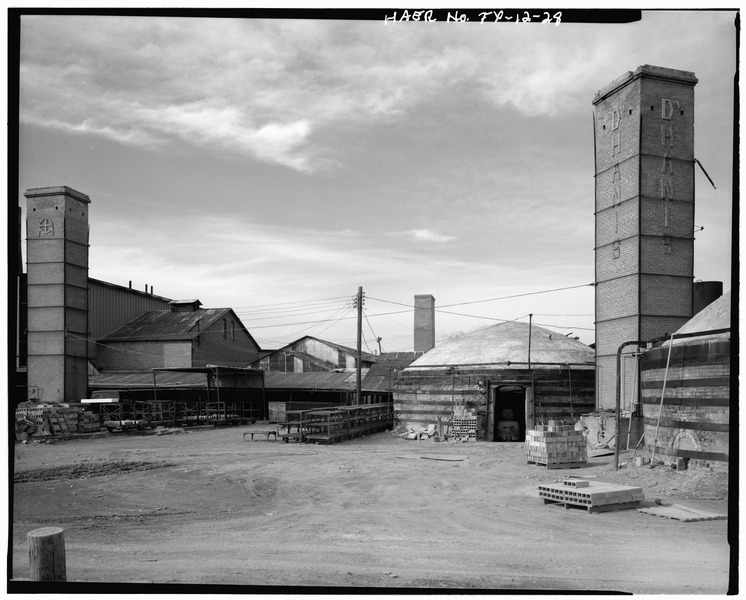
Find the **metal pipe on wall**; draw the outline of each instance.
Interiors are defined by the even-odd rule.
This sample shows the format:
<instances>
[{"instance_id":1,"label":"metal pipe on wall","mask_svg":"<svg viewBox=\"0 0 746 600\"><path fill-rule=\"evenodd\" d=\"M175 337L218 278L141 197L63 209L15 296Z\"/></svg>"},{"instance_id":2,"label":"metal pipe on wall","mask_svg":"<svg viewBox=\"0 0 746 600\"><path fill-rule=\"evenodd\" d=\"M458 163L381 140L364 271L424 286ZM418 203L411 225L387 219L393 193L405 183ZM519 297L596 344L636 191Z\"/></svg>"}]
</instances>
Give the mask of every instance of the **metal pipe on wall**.
<instances>
[{"instance_id":1,"label":"metal pipe on wall","mask_svg":"<svg viewBox=\"0 0 746 600\"><path fill-rule=\"evenodd\" d=\"M621 404L621 355L622 351L626 346L635 345L639 347L644 347L648 344L643 341L629 341L620 345L617 351L616 364L616 404L615 408L616 412L616 431L615 454L615 469L619 469L620 426L621 428L621 412L620 408Z\"/></svg>"}]
</instances>

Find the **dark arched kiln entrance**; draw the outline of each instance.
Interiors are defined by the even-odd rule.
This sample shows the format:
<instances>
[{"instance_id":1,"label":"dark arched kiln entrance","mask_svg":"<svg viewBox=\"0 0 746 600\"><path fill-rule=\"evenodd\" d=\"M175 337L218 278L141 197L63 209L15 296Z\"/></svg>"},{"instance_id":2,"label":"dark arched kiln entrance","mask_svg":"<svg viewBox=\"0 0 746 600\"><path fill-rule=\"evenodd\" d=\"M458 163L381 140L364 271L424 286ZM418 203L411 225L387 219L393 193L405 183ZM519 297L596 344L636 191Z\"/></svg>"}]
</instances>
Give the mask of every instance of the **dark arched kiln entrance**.
<instances>
[{"instance_id":1,"label":"dark arched kiln entrance","mask_svg":"<svg viewBox=\"0 0 746 600\"><path fill-rule=\"evenodd\" d=\"M493 434L490 441L524 441L526 428L526 387L519 385L503 385L494 388L492 403L494 408L493 413Z\"/></svg>"}]
</instances>

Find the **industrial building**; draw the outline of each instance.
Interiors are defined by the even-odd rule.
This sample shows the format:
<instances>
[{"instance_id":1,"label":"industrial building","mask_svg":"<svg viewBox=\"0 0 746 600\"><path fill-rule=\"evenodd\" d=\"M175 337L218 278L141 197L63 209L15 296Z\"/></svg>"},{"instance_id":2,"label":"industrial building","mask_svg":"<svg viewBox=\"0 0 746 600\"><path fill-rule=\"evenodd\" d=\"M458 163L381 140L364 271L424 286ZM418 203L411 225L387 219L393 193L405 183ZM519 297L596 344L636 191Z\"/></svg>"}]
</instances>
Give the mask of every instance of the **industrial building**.
<instances>
[{"instance_id":1,"label":"industrial building","mask_svg":"<svg viewBox=\"0 0 746 600\"><path fill-rule=\"evenodd\" d=\"M245 367L258 357L259 347L232 309L203 309L199 300L176 300L154 295L152 286L141 291L88 278L88 196L66 186L26 190L27 274L19 274L19 327L17 332L16 389L15 405L24 400L46 404L77 403L89 396L91 390L127 391L136 400L170 400L185 403L221 402L224 415L227 406L241 407L240 414L250 410L258 416L267 414L263 388L263 372ZM154 377L154 369L178 369L177 375Z\"/></svg>"},{"instance_id":2,"label":"industrial building","mask_svg":"<svg viewBox=\"0 0 746 600\"><path fill-rule=\"evenodd\" d=\"M254 368L259 368L269 373L283 372L284 373L319 372L339 370L353 370L357 368L357 350L311 336L305 336L278 349L262 353L262 357L250 364ZM368 353L361 353L361 368L367 369L376 362L376 357Z\"/></svg>"},{"instance_id":3,"label":"industrial building","mask_svg":"<svg viewBox=\"0 0 746 600\"><path fill-rule=\"evenodd\" d=\"M18 255L19 317L16 350L16 404L24 400L46 403L78 403L92 392L115 391L139 402L172 400L183 403L227 403L242 415L248 411L259 419L292 407L335 406L355 403L357 356L356 350L308 335L277 350L263 351L231 308L204 309L198 299L176 300L154 294L152 285L143 291L88 278L88 196L66 186L27 190L27 274L23 274L20 244ZM362 403L390 402L391 372L412 360L421 353L362 354ZM265 382L264 371L272 374ZM19 233L22 226L19 209Z\"/></svg>"},{"instance_id":4,"label":"industrial building","mask_svg":"<svg viewBox=\"0 0 746 600\"><path fill-rule=\"evenodd\" d=\"M215 363L233 366L245 366L257 356L260 348L233 310L228 308L212 309L200 309L200 300L176 300L169 303L169 310L146 311L118 327L98 340L99 349L97 360L97 368L104 371L119 370L123 371L167 367L200 367Z\"/></svg>"}]
</instances>

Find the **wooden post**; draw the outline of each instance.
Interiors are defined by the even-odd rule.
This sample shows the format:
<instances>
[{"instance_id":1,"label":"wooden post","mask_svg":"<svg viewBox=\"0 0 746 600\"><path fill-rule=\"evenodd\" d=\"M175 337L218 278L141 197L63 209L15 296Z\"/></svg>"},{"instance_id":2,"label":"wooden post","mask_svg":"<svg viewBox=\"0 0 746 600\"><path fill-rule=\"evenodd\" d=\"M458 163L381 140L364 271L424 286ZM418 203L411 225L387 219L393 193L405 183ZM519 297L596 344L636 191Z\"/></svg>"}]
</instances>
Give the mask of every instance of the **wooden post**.
<instances>
[{"instance_id":1,"label":"wooden post","mask_svg":"<svg viewBox=\"0 0 746 600\"><path fill-rule=\"evenodd\" d=\"M30 576L30 581L66 581L66 568L64 530L58 527L46 527L31 531L27 535L29 556Z\"/></svg>"}]
</instances>

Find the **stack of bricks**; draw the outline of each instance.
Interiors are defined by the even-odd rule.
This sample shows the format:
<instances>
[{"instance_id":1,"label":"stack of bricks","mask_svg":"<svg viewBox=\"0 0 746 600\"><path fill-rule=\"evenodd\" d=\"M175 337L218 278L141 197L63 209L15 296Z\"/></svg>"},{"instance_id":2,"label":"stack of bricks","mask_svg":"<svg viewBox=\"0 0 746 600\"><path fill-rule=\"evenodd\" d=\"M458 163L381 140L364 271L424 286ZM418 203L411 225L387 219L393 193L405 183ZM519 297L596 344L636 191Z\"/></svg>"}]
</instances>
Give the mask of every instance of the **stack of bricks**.
<instances>
[{"instance_id":1,"label":"stack of bricks","mask_svg":"<svg viewBox=\"0 0 746 600\"><path fill-rule=\"evenodd\" d=\"M78 415L78 433L91 433L100 431L101 427L99 415L93 412L82 410Z\"/></svg>"},{"instance_id":2,"label":"stack of bricks","mask_svg":"<svg viewBox=\"0 0 746 600\"><path fill-rule=\"evenodd\" d=\"M643 489L639 487L576 479L566 479L560 484L546 484L538 486L539 496L543 498L545 503L559 503L568 507L568 505L577 506L585 508L590 512L597 512L637 507L644 498Z\"/></svg>"},{"instance_id":3,"label":"stack of bricks","mask_svg":"<svg viewBox=\"0 0 746 600\"><path fill-rule=\"evenodd\" d=\"M16 422L22 421L37 426L34 432L28 427L24 430L33 436L68 435L83 432L98 431L100 427L97 415L83 411L79 408L61 404L43 404L21 403L15 411Z\"/></svg>"},{"instance_id":4,"label":"stack of bricks","mask_svg":"<svg viewBox=\"0 0 746 600\"><path fill-rule=\"evenodd\" d=\"M544 465L548 468L573 468L587 465L587 442L582 432L575 430L574 425L559 424L550 420L548 425L538 425L532 430L526 431L525 447L527 462Z\"/></svg>"}]
</instances>

